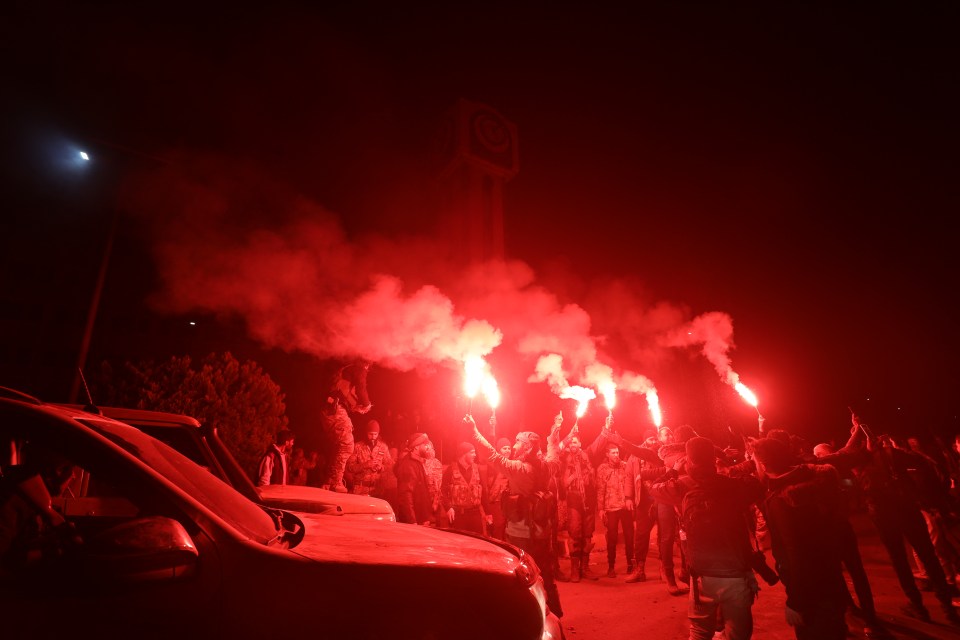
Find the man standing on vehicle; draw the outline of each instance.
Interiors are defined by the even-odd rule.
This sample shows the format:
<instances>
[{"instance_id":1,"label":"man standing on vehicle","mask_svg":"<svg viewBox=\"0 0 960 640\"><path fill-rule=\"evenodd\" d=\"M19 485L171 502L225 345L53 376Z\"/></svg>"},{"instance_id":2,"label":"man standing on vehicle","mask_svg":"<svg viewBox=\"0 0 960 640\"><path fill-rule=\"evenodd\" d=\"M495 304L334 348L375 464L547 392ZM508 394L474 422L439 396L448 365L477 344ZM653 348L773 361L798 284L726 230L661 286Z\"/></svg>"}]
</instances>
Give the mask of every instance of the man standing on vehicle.
<instances>
[{"instance_id":1,"label":"man standing on vehicle","mask_svg":"<svg viewBox=\"0 0 960 640\"><path fill-rule=\"evenodd\" d=\"M343 480L346 464L354 449L353 423L350 415L364 415L372 408L367 391L367 376L370 366L368 362L358 362L340 368L335 374L329 390L323 417L324 428L334 447L331 457L330 474L325 487L338 492L348 492Z\"/></svg>"},{"instance_id":2,"label":"man standing on vehicle","mask_svg":"<svg viewBox=\"0 0 960 640\"><path fill-rule=\"evenodd\" d=\"M276 436L276 442L272 444L261 460L258 473L257 486L272 485L285 485L288 481L287 458L292 452L294 444L294 433L287 429L281 429Z\"/></svg>"},{"instance_id":3,"label":"man standing on vehicle","mask_svg":"<svg viewBox=\"0 0 960 640\"><path fill-rule=\"evenodd\" d=\"M498 453L479 431L473 417L468 414L463 421L473 427L474 440L484 452L484 456L493 467L504 471L508 479L508 489L503 498L503 509L506 520L505 532L507 541L530 553L540 569L547 595L547 603L551 611L559 617L563 616L554 574L556 549L551 546L553 528L557 515L556 496L547 496L550 477L558 471L558 454L559 430L562 423L562 415L556 416L549 440L546 457L540 460L540 436L534 432L524 431L517 434L512 459Z\"/></svg>"}]
</instances>

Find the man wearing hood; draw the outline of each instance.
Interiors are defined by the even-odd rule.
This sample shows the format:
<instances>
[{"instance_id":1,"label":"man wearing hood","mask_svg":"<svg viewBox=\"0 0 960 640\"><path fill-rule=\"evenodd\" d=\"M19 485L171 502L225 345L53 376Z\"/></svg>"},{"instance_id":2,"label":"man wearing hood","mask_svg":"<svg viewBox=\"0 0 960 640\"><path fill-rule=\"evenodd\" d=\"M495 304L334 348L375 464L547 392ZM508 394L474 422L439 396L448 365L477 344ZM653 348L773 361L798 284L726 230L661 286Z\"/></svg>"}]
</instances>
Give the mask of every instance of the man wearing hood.
<instances>
[{"instance_id":1,"label":"man wearing hood","mask_svg":"<svg viewBox=\"0 0 960 640\"><path fill-rule=\"evenodd\" d=\"M692 437L684 445L684 475L674 469L666 481L655 483L650 488L651 495L656 501L681 510L681 533L691 585L688 613L691 640L707 640L714 637L719 612L724 622L724 637L728 640L746 640L752 636L753 622L751 607L760 588L752 571L752 552L748 516L751 505L762 499L763 489L755 477L728 477L717 473L715 445L708 438Z\"/></svg>"}]
</instances>

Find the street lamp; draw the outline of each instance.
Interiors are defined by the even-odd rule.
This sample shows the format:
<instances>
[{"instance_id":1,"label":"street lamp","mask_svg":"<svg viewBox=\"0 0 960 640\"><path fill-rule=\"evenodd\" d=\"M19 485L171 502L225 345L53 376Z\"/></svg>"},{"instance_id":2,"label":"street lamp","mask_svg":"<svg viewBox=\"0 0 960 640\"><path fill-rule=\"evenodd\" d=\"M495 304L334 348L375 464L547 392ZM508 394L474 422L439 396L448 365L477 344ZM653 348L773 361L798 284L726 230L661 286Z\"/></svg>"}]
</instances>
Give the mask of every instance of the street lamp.
<instances>
[{"instance_id":1,"label":"street lamp","mask_svg":"<svg viewBox=\"0 0 960 640\"><path fill-rule=\"evenodd\" d=\"M85 325L69 396L69 403L77 403L82 379L82 371L85 365L89 350L96 318L115 239L119 220L119 210L114 208L111 223ZM165 164L169 164L166 160L123 146L100 140L94 140L98 145L102 145L129 156L144 158ZM92 161L91 155L79 148L76 155L80 163L86 164Z\"/></svg>"}]
</instances>

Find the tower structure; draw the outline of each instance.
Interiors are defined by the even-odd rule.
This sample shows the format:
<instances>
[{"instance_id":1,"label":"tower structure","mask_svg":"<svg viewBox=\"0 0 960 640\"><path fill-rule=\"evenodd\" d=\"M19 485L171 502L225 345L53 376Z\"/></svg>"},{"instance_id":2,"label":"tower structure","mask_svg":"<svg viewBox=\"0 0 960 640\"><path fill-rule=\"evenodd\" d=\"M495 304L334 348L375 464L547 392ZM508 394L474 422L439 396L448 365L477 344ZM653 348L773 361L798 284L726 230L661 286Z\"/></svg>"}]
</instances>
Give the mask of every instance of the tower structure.
<instances>
[{"instance_id":1,"label":"tower structure","mask_svg":"<svg viewBox=\"0 0 960 640\"><path fill-rule=\"evenodd\" d=\"M458 250L472 261L477 262L504 257L504 208L503 201L504 185L519 172L519 159L516 126L491 107L461 98L444 118L437 140L436 157L438 162L441 197L441 230Z\"/></svg>"}]
</instances>

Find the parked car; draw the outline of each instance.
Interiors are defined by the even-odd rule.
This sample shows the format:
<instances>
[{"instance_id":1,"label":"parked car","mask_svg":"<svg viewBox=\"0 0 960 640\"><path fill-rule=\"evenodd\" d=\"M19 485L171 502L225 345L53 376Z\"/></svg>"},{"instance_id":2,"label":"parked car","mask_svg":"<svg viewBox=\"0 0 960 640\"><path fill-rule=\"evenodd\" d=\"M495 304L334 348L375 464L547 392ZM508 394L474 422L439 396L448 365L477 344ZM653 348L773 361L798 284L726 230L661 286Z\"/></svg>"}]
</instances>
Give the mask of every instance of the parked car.
<instances>
[{"instance_id":1,"label":"parked car","mask_svg":"<svg viewBox=\"0 0 960 640\"><path fill-rule=\"evenodd\" d=\"M294 511L379 520L396 521L394 510L386 500L372 497L340 493L315 487L290 485L271 485L256 487L221 439L215 426L198 422L194 417L178 414L111 407L90 408L103 415L132 425L169 445L224 480L250 499L270 506ZM79 409L80 405L64 405Z\"/></svg>"},{"instance_id":2,"label":"parked car","mask_svg":"<svg viewBox=\"0 0 960 640\"><path fill-rule=\"evenodd\" d=\"M547 609L540 571L531 557L511 545L415 525L293 513L260 505L166 444L125 423L69 407L46 404L22 394L0 388L0 522L20 524L0 528L0 609L5 634L15 637L117 637L121 632L139 637L310 638L467 638L562 638L558 619ZM28 562L25 550L43 551L35 562Z\"/></svg>"}]
</instances>

